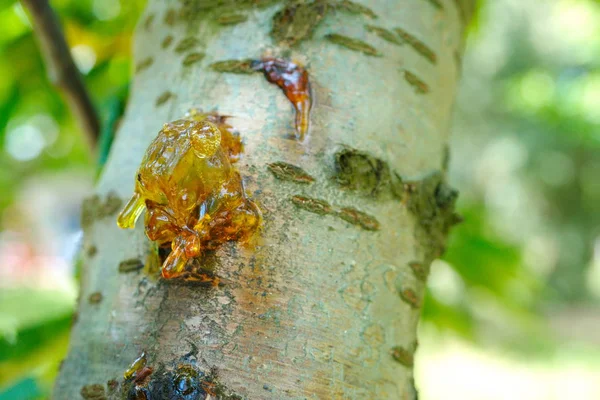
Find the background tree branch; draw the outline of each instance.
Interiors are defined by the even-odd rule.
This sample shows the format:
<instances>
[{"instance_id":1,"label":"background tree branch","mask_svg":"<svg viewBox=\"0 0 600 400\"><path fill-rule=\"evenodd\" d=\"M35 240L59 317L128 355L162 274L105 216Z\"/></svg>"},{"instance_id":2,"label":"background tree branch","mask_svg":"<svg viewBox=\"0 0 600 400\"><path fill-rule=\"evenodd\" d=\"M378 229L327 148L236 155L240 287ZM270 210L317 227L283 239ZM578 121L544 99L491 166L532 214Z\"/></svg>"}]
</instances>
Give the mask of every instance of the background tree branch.
<instances>
[{"instance_id":1,"label":"background tree branch","mask_svg":"<svg viewBox=\"0 0 600 400\"><path fill-rule=\"evenodd\" d=\"M63 92L69 107L79 123L81 128L87 139L91 149L94 149L98 141L100 126L99 118L79 71L75 64L56 15L47 0L21 0L22 5L28 9L33 29L39 43L40 50L44 59L48 76L53 85Z\"/></svg>"}]
</instances>

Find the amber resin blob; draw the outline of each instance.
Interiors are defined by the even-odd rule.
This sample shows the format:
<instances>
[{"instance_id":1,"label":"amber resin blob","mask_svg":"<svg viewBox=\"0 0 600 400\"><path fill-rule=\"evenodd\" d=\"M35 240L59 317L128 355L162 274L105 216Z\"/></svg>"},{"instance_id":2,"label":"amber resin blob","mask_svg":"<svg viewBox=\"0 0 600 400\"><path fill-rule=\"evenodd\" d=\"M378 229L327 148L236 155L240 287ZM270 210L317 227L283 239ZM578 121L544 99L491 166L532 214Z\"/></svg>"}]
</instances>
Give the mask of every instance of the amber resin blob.
<instances>
[{"instance_id":1,"label":"amber resin blob","mask_svg":"<svg viewBox=\"0 0 600 400\"><path fill-rule=\"evenodd\" d=\"M138 218L146 208L145 227L147 237L161 246L170 246L171 251L162 265L162 276L167 279L187 275L186 267L188 260L200 256L206 250L211 250L228 241L247 242L256 231L261 221L260 210L246 195L240 174L232 165L239 157L242 150L242 144L238 137L232 133L224 118L214 114L204 114L193 109L185 118L165 124L147 150L136 175L134 194L118 217L117 224L121 229L133 228Z\"/></svg>"}]
</instances>

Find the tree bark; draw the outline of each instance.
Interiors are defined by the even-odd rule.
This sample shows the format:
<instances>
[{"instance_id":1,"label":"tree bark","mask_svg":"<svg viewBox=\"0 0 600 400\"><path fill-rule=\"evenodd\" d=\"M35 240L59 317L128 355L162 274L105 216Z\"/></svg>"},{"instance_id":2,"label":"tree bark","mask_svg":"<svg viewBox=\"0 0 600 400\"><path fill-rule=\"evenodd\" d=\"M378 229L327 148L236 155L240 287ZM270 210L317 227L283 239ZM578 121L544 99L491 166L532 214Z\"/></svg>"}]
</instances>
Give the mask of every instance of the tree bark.
<instances>
[{"instance_id":1,"label":"tree bark","mask_svg":"<svg viewBox=\"0 0 600 400\"><path fill-rule=\"evenodd\" d=\"M136 34L134 55L138 66L128 107L95 195L85 203L83 217L85 236L80 302L69 351L55 386L54 399L101 398L137 398L143 390L148 398L198 399L209 398L288 399L412 399L415 395L412 380L413 354L417 346L416 331L430 260L442 252L447 231L456 220L453 210L455 193L443 182L452 105L459 73L463 28L472 8L471 1L395 0L356 3L323 1L297 3L274 1L264 7L253 6L260 1L238 1L234 13L224 10L229 2L151 0ZM154 254L140 221L134 231L119 230L115 224L116 213L132 192L136 170L147 146L165 122L180 118L191 106L227 115L245 143L245 152L238 166L251 197L259 204L264 216L260 243L250 250L231 242L216 251L210 262L223 284L217 288L161 280L147 268L137 269ZM313 101L308 135L303 142L293 137L294 111L282 91L259 74L234 74L216 71L212 64L225 60L259 59L268 55L296 61L308 69ZM123 378L123 372L144 351L152 374L137 383ZM295 165L314 178L314 183L298 183L293 174L275 174L267 165L278 162ZM303 12L311 17L308 23L298 22ZM283 27L283 35L271 31L273 26Z\"/></svg>"}]
</instances>

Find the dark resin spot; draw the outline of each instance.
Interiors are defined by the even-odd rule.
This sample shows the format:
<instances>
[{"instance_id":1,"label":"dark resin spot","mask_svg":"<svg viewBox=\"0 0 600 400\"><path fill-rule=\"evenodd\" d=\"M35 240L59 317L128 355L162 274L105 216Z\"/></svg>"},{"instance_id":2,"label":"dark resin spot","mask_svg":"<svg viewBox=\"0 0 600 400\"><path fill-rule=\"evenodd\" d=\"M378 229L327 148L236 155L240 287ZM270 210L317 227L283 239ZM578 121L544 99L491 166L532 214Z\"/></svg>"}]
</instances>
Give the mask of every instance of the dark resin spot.
<instances>
[{"instance_id":1,"label":"dark resin spot","mask_svg":"<svg viewBox=\"0 0 600 400\"><path fill-rule=\"evenodd\" d=\"M204 376L203 372L198 371L190 365L179 365L174 374L173 381L173 385L175 392L181 395L186 399L205 398L199 396L206 396L206 392L203 387L201 380Z\"/></svg>"}]
</instances>

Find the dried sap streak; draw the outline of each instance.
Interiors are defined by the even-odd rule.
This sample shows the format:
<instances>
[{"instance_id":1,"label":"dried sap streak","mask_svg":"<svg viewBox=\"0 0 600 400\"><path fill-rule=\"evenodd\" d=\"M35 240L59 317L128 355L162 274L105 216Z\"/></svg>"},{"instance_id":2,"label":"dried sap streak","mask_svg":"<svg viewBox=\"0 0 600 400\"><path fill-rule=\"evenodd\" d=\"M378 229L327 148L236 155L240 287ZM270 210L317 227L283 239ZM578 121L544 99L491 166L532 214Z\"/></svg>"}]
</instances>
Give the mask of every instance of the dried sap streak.
<instances>
[{"instance_id":1,"label":"dried sap streak","mask_svg":"<svg viewBox=\"0 0 600 400\"><path fill-rule=\"evenodd\" d=\"M302 140L308 131L309 123L309 114L312 103L311 98L310 84L307 71L301 66L290 61L274 58L266 58L253 64L255 70L262 71L269 82L275 84L281 88L294 107L296 113L295 120L295 127L299 139Z\"/></svg>"},{"instance_id":2,"label":"dried sap streak","mask_svg":"<svg viewBox=\"0 0 600 400\"><path fill-rule=\"evenodd\" d=\"M146 211L145 221L146 235L161 246L171 246L171 252L163 263L161 275L165 278L173 278L187 275L186 266L188 260L200 256L204 250L216 248L226 241L247 241L258 228L260 221L260 210L246 195L240 175L230 164L236 161L243 149L239 137L233 135L223 117L191 111L185 118L164 125L156 138L149 146L138 170L134 194L118 217L118 226L122 228L132 228L145 207Z\"/></svg>"}]
</instances>

